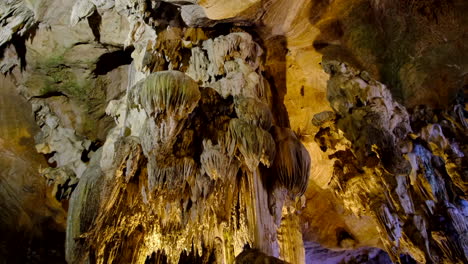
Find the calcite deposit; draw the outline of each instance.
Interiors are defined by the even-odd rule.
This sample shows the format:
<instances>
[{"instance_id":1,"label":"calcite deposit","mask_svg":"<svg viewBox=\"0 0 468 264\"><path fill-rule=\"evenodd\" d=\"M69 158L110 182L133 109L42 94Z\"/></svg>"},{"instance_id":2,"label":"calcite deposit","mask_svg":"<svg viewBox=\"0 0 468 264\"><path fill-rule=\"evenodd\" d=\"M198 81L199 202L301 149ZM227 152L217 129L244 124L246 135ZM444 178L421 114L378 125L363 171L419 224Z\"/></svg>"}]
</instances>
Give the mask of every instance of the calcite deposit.
<instances>
[{"instance_id":1,"label":"calcite deposit","mask_svg":"<svg viewBox=\"0 0 468 264\"><path fill-rule=\"evenodd\" d=\"M468 263L468 213L467 188L468 166L468 29L468 3L464 0L237 0L4 0L0 5L0 216L0 263L385 263Z\"/></svg>"}]
</instances>

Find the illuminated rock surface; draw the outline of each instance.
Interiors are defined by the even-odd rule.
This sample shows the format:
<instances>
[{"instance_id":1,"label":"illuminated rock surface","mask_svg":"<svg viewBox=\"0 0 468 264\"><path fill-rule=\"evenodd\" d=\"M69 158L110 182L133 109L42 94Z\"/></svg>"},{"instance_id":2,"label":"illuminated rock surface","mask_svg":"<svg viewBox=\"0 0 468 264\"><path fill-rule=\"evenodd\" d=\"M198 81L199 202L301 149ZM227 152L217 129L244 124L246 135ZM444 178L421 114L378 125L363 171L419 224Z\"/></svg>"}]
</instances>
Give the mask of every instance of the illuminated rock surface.
<instances>
[{"instance_id":1,"label":"illuminated rock surface","mask_svg":"<svg viewBox=\"0 0 468 264\"><path fill-rule=\"evenodd\" d=\"M358 0L238 0L157 0L6 0L0 4L0 205L0 263L398 263L468 263L468 214L467 189L468 165L468 116L466 100L468 83L468 5L466 1Z\"/></svg>"}]
</instances>

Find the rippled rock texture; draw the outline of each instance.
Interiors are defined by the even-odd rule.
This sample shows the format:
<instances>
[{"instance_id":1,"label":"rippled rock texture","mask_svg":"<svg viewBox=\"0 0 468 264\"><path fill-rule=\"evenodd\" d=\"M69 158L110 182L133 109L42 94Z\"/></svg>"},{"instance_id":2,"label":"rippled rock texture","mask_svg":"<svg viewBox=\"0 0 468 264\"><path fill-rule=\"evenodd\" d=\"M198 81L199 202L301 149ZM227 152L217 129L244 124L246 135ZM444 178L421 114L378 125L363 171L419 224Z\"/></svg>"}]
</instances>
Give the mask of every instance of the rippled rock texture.
<instances>
[{"instance_id":1,"label":"rippled rock texture","mask_svg":"<svg viewBox=\"0 0 468 264\"><path fill-rule=\"evenodd\" d=\"M154 0L6 0L0 4L0 154L0 224L0 263L434 263L468 263L467 141L468 49L466 1L360 0L208 0L200 1Z\"/></svg>"}]
</instances>

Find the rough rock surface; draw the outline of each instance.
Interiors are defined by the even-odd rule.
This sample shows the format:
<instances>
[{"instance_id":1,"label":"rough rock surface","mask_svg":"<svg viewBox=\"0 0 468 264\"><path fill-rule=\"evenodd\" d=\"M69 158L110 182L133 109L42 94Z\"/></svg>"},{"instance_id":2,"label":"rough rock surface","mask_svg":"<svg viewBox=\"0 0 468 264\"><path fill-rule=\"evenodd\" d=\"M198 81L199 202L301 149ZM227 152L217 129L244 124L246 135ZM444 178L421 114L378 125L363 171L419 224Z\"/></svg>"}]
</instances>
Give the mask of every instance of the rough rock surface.
<instances>
[{"instance_id":1,"label":"rough rock surface","mask_svg":"<svg viewBox=\"0 0 468 264\"><path fill-rule=\"evenodd\" d=\"M0 3L0 179L0 263L262 263L468 263L467 141L468 51L466 0L419 1L407 0L238 0L78 0L7 0Z\"/></svg>"},{"instance_id":2,"label":"rough rock surface","mask_svg":"<svg viewBox=\"0 0 468 264\"><path fill-rule=\"evenodd\" d=\"M316 139L331 158L335 159L333 176L331 186L343 200L345 207L357 214L369 214L376 219L385 249L396 262L402 253L408 254L419 263L433 262L440 263L462 263L467 261L466 222L464 199L466 191L465 180L467 171L464 167L466 156L463 143L466 139L466 128L456 111L450 110L432 116L430 121L419 114L427 109L415 109L412 120L404 107L394 101L388 89L383 85L370 78L365 71L357 71L345 64L333 61L323 63L325 69L331 76L328 86L328 98L337 115L333 125L322 125ZM461 106L455 106L451 109L457 109Z\"/></svg>"},{"instance_id":3,"label":"rough rock surface","mask_svg":"<svg viewBox=\"0 0 468 264\"><path fill-rule=\"evenodd\" d=\"M40 130L35 123L31 106L26 100L15 92L15 80L10 76L6 77L1 74L0 79L0 144L0 231L2 235L0 239L0 263L31 263L39 261L48 261L54 263L63 259L64 255L60 248L63 244L64 234L66 223L66 213L60 203L56 200L52 182L47 182L45 178L41 176L40 169L48 166L45 159L34 150L34 135Z\"/></svg>"}]
</instances>

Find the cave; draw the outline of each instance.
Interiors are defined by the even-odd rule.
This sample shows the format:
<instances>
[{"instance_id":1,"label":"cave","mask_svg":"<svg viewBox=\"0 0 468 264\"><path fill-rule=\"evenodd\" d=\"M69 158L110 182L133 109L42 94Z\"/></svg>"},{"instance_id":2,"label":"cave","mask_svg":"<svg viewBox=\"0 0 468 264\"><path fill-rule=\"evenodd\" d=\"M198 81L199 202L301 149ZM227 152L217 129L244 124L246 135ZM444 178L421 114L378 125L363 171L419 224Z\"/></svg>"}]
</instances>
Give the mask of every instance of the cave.
<instances>
[{"instance_id":1,"label":"cave","mask_svg":"<svg viewBox=\"0 0 468 264\"><path fill-rule=\"evenodd\" d=\"M381 264L468 263L468 0L66 0L2 0L0 10L0 263L105 264L135 263L162 264L252 264L265 263L314 264Z\"/></svg>"}]
</instances>

